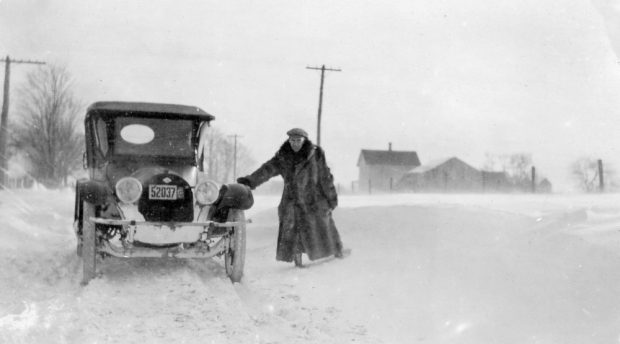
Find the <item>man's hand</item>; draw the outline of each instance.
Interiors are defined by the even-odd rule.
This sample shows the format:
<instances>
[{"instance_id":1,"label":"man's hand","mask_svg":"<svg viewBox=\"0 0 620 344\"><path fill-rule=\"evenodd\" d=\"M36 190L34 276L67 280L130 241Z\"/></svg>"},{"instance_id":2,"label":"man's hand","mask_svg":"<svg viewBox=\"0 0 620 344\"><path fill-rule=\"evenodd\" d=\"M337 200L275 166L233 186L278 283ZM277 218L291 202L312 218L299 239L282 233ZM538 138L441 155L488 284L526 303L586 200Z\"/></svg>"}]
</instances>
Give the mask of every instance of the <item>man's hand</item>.
<instances>
[{"instance_id":1,"label":"man's hand","mask_svg":"<svg viewBox=\"0 0 620 344\"><path fill-rule=\"evenodd\" d=\"M241 178L237 178L237 183L242 184L251 188L252 188L252 186L250 180L246 177L239 177Z\"/></svg>"},{"instance_id":2,"label":"man's hand","mask_svg":"<svg viewBox=\"0 0 620 344\"><path fill-rule=\"evenodd\" d=\"M328 199L328 205L331 211L333 211L337 206L337 202L329 201Z\"/></svg>"}]
</instances>

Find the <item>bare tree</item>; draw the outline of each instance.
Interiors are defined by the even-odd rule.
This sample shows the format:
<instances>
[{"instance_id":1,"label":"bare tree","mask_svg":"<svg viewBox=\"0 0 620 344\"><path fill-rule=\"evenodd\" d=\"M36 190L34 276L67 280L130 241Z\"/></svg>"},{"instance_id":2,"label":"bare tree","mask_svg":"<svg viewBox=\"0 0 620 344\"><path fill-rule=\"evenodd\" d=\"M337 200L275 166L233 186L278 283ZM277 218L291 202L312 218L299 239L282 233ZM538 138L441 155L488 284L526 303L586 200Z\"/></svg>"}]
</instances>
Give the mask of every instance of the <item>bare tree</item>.
<instances>
[{"instance_id":1,"label":"bare tree","mask_svg":"<svg viewBox=\"0 0 620 344\"><path fill-rule=\"evenodd\" d=\"M215 128L210 128L207 135L205 145L205 156L204 167L205 171L210 178L218 182L223 183L232 182L235 156L234 151L234 145L228 137ZM237 167L238 171L242 171L247 170L250 166L254 165L254 159L252 159L248 149L243 145L237 142Z\"/></svg>"},{"instance_id":2,"label":"bare tree","mask_svg":"<svg viewBox=\"0 0 620 344\"><path fill-rule=\"evenodd\" d=\"M255 168L256 162L247 146L238 143L237 150L237 176L244 175L242 174L251 172L251 169Z\"/></svg>"},{"instance_id":3,"label":"bare tree","mask_svg":"<svg viewBox=\"0 0 620 344\"><path fill-rule=\"evenodd\" d=\"M77 101L73 93L70 75L64 67L50 65L39 68L35 71L28 74L25 84L19 89L18 108L19 122L14 125L15 129L12 136L12 144L14 151L24 156L30 163L30 174L41 183L48 186L66 185L69 176L80 167L84 143L83 132L79 125L78 114L82 107Z\"/></svg>"},{"instance_id":4,"label":"bare tree","mask_svg":"<svg viewBox=\"0 0 620 344\"><path fill-rule=\"evenodd\" d=\"M511 183L518 187L527 188L530 184L531 180L531 176L530 172L533 165L531 155L524 153L506 154L498 155L487 153L484 168L493 171L502 171L506 173L509 178Z\"/></svg>"},{"instance_id":5,"label":"bare tree","mask_svg":"<svg viewBox=\"0 0 620 344\"><path fill-rule=\"evenodd\" d=\"M599 176L598 159L590 157L582 157L571 163L571 173L578 186L582 190L586 192L594 192L599 191L599 183L600 179ZM605 166L603 173L604 179L608 185L609 190L617 188L617 185L615 179L615 170L610 166Z\"/></svg>"}]
</instances>

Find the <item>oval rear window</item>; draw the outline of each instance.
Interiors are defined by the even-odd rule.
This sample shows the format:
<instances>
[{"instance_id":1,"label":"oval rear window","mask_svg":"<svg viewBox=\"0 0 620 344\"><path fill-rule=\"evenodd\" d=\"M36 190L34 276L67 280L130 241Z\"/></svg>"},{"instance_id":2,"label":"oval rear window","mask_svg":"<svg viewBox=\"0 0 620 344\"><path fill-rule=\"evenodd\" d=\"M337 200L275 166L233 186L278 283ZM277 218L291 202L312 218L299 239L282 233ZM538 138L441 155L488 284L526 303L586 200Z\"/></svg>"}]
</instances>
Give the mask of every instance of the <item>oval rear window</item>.
<instances>
[{"instance_id":1,"label":"oval rear window","mask_svg":"<svg viewBox=\"0 0 620 344\"><path fill-rule=\"evenodd\" d=\"M139 124L131 124L126 126L121 129L120 134L123 140L130 143L135 144L144 144L148 143L152 141L154 137L154 131L149 127L145 125Z\"/></svg>"}]
</instances>

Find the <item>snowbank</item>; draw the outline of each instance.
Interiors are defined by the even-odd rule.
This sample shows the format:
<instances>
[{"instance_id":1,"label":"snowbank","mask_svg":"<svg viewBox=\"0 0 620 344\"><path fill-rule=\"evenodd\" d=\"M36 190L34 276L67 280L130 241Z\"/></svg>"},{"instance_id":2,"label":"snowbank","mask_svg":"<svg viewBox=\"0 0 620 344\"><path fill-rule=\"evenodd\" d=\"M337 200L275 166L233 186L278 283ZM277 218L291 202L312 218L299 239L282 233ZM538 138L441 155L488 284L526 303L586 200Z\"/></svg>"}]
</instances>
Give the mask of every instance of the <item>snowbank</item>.
<instances>
[{"instance_id":1,"label":"snowbank","mask_svg":"<svg viewBox=\"0 0 620 344\"><path fill-rule=\"evenodd\" d=\"M0 192L0 262L3 266L0 276L0 343L167 343L173 341L189 343L568 343L617 343L620 325L620 212L616 195L569 196L565 195L415 195L343 196L334 215L346 246L354 250L345 260L329 259L307 263L303 270L275 260L278 197L256 196L256 204L247 214L253 221L248 227L246 273L242 283L231 285L224 273L221 261L133 260L107 259L101 266L102 275L86 287L79 287L80 263L74 253L73 214L73 192L69 191L41 191Z\"/></svg>"}]
</instances>

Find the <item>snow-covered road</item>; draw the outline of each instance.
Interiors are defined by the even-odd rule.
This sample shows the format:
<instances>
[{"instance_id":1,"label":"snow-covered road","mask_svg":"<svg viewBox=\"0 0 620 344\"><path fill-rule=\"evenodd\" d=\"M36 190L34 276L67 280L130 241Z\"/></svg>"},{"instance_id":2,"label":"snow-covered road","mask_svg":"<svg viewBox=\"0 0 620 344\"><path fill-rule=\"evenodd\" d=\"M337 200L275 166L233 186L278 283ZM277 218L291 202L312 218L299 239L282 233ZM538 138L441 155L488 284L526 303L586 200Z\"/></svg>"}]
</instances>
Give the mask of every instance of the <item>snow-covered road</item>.
<instances>
[{"instance_id":1,"label":"snow-covered road","mask_svg":"<svg viewBox=\"0 0 620 344\"><path fill-rule=\"evenodd\" d=\"M276 197L256 197L256 206L247 213L253 222L249 225L245 276L241 284L232 285L226 277L220 260L192 261L145 259L135 260L105 259L101 276L85 287L80 287L80 263L74 252L75 244L72 229L73 195L71 191L24 191L0 194L0 265L0 343L318 343L616 343L620 336L620 209L615 196L432 195L343 196L334 216L346 246L354 250L345 260L329 259L309 263L302 269L274 261L277 230Z\"/></svg>"}]
</instances>

